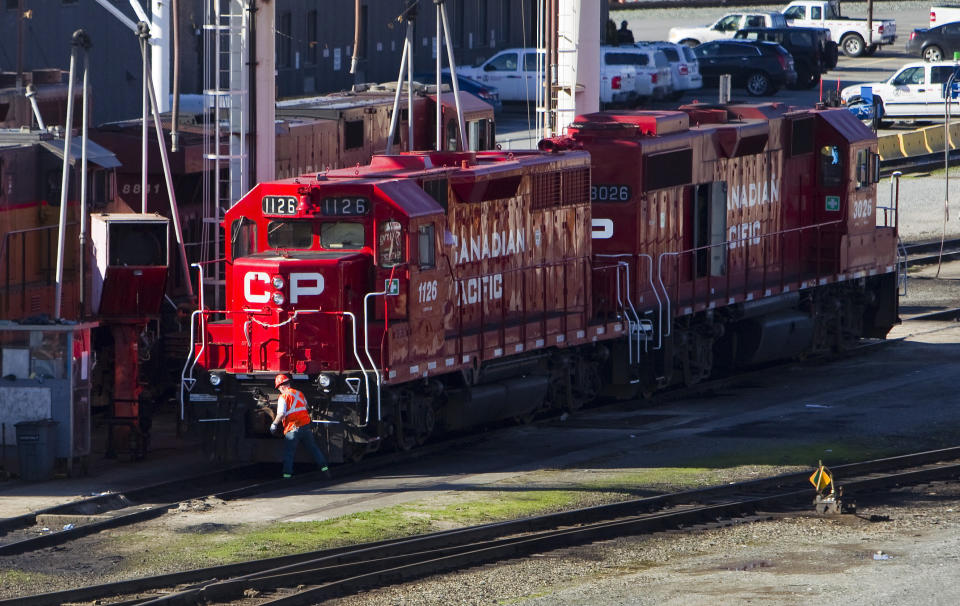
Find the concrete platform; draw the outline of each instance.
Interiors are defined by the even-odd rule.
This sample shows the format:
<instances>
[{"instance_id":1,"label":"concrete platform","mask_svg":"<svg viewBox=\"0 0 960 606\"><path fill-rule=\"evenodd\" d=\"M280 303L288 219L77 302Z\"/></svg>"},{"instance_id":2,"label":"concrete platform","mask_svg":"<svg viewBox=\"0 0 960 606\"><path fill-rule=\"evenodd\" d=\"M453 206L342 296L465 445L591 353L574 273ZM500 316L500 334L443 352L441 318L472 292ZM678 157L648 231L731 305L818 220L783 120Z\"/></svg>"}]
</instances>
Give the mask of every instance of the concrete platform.
<instances>
[{"instance_id":1,"label":"concrete platform","mask_svg":"<svg viewBox=\"0 0 960 606\"><path fill-rule=\"evenodd\" d=\"M104 493L115 493L160 483L178 477L194 475L200 470L213 470L229 466L209 462L201 452L198 444L177 436L174 414L170 413L155 417L151 437L151 450L145 460L133 461L128 453L121 453L117 459L106 459L106 426L95 425L93 429L92 452L88 459L87 475L79 475L79 469L75 467L75 477L61 476L49 481L39 482L25 482L15 479L0 482L0 518L12 517ZM8 460L3 464L13 465L5 471L16 473L16 462Z\"/></svg>"}]
</instances>

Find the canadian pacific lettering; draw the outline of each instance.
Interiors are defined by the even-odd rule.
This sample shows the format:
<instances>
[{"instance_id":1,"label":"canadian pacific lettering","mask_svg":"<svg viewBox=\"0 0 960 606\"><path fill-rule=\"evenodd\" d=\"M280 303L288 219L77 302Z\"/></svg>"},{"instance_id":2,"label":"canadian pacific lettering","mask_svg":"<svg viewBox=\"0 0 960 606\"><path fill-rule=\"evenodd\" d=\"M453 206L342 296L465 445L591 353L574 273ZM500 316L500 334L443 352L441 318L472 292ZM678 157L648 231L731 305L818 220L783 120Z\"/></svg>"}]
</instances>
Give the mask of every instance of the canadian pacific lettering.
<instances>
[{"instance_id":1,"label":"canadian pacific lettering","mask_svg":"<svg viewBox=\"0 0 960 606\"><path fill-rule=\"evenodd\" d=\"M728 210L734 210L746 207L753 207L759 205L778 203L780 201L779 190L779 182L777 176L773 173L769 181L765 180L760 182L731 186L728 204Z\"/></svg>"},{"instance_id":2,"label":"canadian pacific lettering","mask_svg":"<svg viewBox=\"0 0 960 606\"><path fill-rule=\"evenodd\" d=\"M496 231L472 236L454 237L453 260L456 265L472 264L485 259L493 259L526 253L526 241L525 232L520 229ZM456 281L456 299L459 305L465 305L502 299L503 295L503 276L500 272L485 275L469 277ZM468 270L462 273L472 273Z\"/></svg>"},{"instance_id":3,"label":"canadian pacific lettering","mask_svg":"<svg viewBox=\"0 0 960 606\"><path fill-rule=\"evenodd\" d=\"M496 232L470 237L455 238L454 251L454 260L456 264L470 263L485 259L502 257L525 252L525 236L522 230Z\"/></svg>"}]
</instances>

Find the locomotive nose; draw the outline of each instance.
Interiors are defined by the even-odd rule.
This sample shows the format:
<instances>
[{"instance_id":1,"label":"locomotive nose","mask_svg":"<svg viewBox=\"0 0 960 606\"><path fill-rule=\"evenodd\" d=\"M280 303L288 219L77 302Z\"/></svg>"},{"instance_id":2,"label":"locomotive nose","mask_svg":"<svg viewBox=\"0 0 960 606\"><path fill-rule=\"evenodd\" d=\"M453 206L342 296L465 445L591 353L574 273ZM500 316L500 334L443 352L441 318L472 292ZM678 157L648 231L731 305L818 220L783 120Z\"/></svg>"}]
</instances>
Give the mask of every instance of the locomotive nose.
<instances>
[{"instance_id":1,"label":"locomotive nose","mask_svg":"<svg viewBox=\"0 0 960 606\"><path fill-rule=\"evenodd\" d=\"M281 372L314 373L341 369L343 364L336 344L343 341L338 332L342 330L344 314L357 314L362 306L362 295L370 267L370 260L365 255L311 251L288 257L272 255L255 256L236 260L234 267L237 290L233 295L235 312L232 321L237 349L236 364L245 372Z\"/></svg>"}]
</instances>

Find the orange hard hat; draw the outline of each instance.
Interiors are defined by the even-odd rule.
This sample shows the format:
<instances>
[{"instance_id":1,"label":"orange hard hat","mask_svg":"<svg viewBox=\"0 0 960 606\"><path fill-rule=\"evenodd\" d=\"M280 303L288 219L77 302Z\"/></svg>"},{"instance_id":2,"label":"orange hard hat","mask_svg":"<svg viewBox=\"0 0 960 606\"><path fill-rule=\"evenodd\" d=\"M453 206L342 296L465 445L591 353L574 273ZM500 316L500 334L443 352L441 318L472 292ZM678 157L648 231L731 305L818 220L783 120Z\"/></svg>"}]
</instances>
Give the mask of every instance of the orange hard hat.
<instances>
[{"instance_id":1,"label":"orange hard hat","mask_svg":"<svg viewBox=\"0 0 960 606\"><path fill-rule=\"evenodd\" d=\"M289 382L290 378L284 374L278 374L275 378L275 387L278 388L282 385Z\"/></svg>"}]
</instances>

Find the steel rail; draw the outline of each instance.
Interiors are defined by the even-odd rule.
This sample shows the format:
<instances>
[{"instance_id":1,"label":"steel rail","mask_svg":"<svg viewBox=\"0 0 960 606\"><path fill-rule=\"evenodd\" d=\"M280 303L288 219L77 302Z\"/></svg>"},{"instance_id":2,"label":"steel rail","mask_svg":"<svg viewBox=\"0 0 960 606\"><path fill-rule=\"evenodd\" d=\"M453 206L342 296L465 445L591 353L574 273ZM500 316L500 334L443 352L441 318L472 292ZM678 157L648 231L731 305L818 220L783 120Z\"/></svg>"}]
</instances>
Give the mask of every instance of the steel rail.
<instances>
[{"instance_id":1,"label":"steel rail","mask_svg":"<svg viewBox=\"0 0 960 606\"><path fill-rule=\"evenodd\" d=\"M125 515L77 526L70 530L63 530L0 546L0 555L13 555L62 544L103 530L125 526L158 517L183 500L207 497L234 500L283 488L290 484L280 480L256 481L248 485L219 492L185 493L178 498ZM257 464L199 475L185 480L176 480L134 490L92 497L10 518L0 519L0 536L15 530L27 528L36 524L38 516L46 514L67 515L95 507L99 513L130 507L133 503L101 510L112 501L125 498L136 503L142 503L174 488L182 488L185 483L207 485L221 476L243 474L255 469ZM664 391L658 396L663 402L689 396L693 393L713 389L748 378L752 373L740 373L716 378L687 387ZM351 476L370 472L398 462L399 453L392 453L390 457L368 459L361 463L343 466L340 472ZM440 442L406 453L399 462L426 456L457 444L474 439L469 436ZM905 322L918 322L945 319L960 319L960 308L951 308L905 318ZM892 344L903 339L888 339L866 346L856 347L840 353L849 354L872 349L876 346ZM316 480L311 475L300 476L309 481ZM766 366L757 372L768 372ZM569 421L561 426L571 428ZM830 358L839 354L828 354ZM543 421L550 424L549 418Z\"/></svg>"},{"instance_id":2,"label":"steel rail","mask_svg":"<svg viewBox=\"0 0 960 606\"><path fill-rule=\"evenodd\" d=\"M139 602L143 604L192 604L227 599L250 588L264 591L307 582L320 585L267 603L276 604L314 603L319 599L435 573L519 555L608 538L688 525L752 513L763 507L788 507L812 496L812 491L807 485L810 470L735 484L667 494L535 517L375 543L202 569L0 601L0 605L46 606L66 600L85 600L166 589L191 582L194 586ZM960 447L956 447L831 467L847 497L891 485L898 486L960 476Z\"/></svg>"},{"instance_id":3,"label":"steel rail","mask_svg":"<svg viewBox=\"0 0 960 606\"><path fill-rule=\"evenodd\" d=\"M0 556L20 554L66 543L105 530L134 524L161 516L184 500L203 498L217 498L227 502L291 487L291 480L276 477L276 463L258 463L228 468L164 482L132 490L95 496L0 520L0 536L36 525L39 515L86 515L79 513L95 509L97 515L143 505L136 511L85 524L78 524L70 530L61 530L1 545ZM346 477L368 474L399 463L409 462L451 448L461 447L476 441L481 436L465 436L439 442L404 453L392 453L388 456L370 458L358 463L341 466L339 473ZM325 482L325 478L317 471L297 476L301 482ZM252 481L241 486L225 487L236 483L237 476ZM111 502L120 502L120 506L113 506Z\"/></svg>"}]
</instances>

